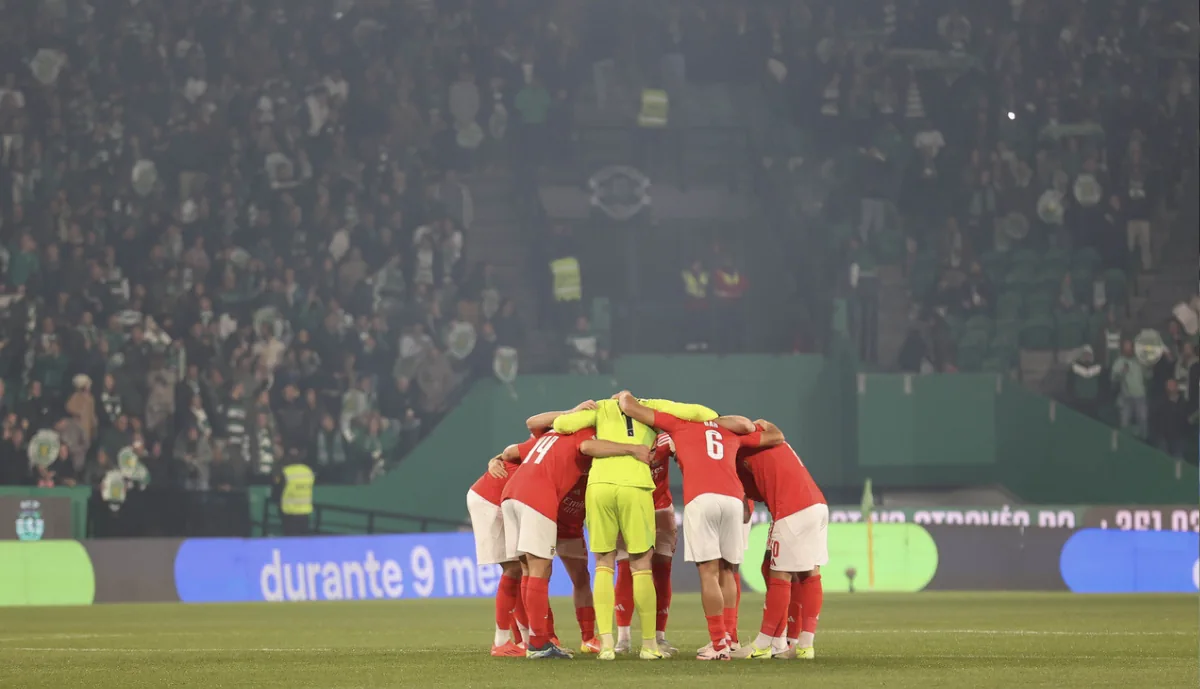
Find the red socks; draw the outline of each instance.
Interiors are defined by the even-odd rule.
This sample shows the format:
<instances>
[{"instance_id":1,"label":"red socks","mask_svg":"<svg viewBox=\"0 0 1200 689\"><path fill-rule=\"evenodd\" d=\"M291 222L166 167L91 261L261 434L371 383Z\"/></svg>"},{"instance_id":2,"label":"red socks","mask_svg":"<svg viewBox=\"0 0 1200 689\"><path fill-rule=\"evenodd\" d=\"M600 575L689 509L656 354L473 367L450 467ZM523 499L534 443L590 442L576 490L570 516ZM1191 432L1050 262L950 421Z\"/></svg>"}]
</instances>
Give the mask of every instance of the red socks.
<instances>
[{"instance_id":1,"label":"red socks","mask_svg":"<svg viewBox=\"0 0 1200 689\"><path fill-rule=\"evenodd\" d=\"M801 619L803 581L799 580L795 580L792 584L791 589L791 600L788 609L786 634L788 639L794 639L798 637L800 631Z\"/></svg>"},{"instance_id":2,"label":"red socks","mask_svg":"<svg viewBox=\"0 0 1200 689\"><path fill-rule=\"evenodd\" d=\"M595 633L596 615L594 607L588 606L576 608L576 616L580 628L582 641L586 642L595 638Z\"/></svg>"},{"instance_id":3,"label":"red socks","mask_svg":"<svg viewBox=\"0 0 1200 689\"><path fill-rule=\"evenodd\" d=\"M495 599L495 615L496 627L501 630L511 628L513 621L513 613L520 595L520 579L515 577L501 576Z\"/></svg>"},{"instance_id":4,"label":"red socks","mask_svg":"<svg viewBox=\"0 0 1200 689\"><path fill-rule=\"evenodd\" d=\"M530 645L534 648L540 648L549 643L550 631L548 588L548 580L535 577L524 577L522 582L526 610L529 618L531 631Z\"/></svg>"},{"instance_id":5,"label":"red socks","mask_svg":"<svg viewBox=\"0 0 1200 689\"><path fill-rule=\"evenodd\" d=\"M630 627L635 609L632 575L628 559L617 562L617 568L615 590L615 615L618 627Z\"/></svg>"},{"instance_id":6,"label":"red socks","mask_svg":"<svg viewBox=\"0 0 1200 689\"><path fill-rule=\"evenodd\" d=\"M706 620L713 649L718 651L723 649L726 644L725 638L726 636L726 630L723 617L722 615L714 615L710 616L706 616Z\"/></svg>"},{"instance_id":7,"label":"red socks","mask_svg":"<svg viewBox=\"0 0 1200 689\"><path fill-rule=\"evenodd\" d=\"M726 607L723 611L723 625L727 634L733 642L739 642L737 630L738 622L738 607Z\"/></svg>"},{"instance_id":8,"label":"red socks","mask_svg":"<svg viewBox=\"0 0 1200 689\"><path fill-rule=\"evenodd\" d=\"M672 596L671 580L672 560L653 559L651 569L656 595L656 631L665 633Z\"/></svg>"},{"instance_id":9,"label":"red socks","mask_svg":"<svg viewBox=\"0 0 1200 689\"><path fill-rule=\"evenodd\" d=\"M520 627L529 628L529 622L524 603L527 577L521 577L520 583L518 587L518 593L513 610L511 631L513 636L514 643L522 643L524 639Z\"/></svg>"},{"instance_id":10,"label":"red socks","mask_svg":"<svg viewBox=\"0 0 1200 689\"><path fill-rule=\"evenodd\" d=\"M551 638L557 638L557 636L554 625L554 616L552 608L549 606L548 597L548 591L547 594L547 635ZM548 588L548 579L546 583Z\"/></svg>"},{"instance_id":11,"label":"red socks","mask_svg":"<svg viewBox=\"0 0 1200 689\"><path fill-rule=\"evenodd\" d=\"M799 595L802 610L800 612L801 616L800 631L804 632L815 633L823 601L823 590L821 577L818 573L801 581Z\"/></svg>"},{"instance_id":12,"label":"red socks","mask_svg":"<svg viewBox=\"0 0 1200 689\"><path fill-rule=\"evenodd\" d=\"M786 626L786 617L791 595L791 582L774 578L768 578L764 612L760 633L770 637L775 637L780 629Z\"/></svg>"}]
</instances>

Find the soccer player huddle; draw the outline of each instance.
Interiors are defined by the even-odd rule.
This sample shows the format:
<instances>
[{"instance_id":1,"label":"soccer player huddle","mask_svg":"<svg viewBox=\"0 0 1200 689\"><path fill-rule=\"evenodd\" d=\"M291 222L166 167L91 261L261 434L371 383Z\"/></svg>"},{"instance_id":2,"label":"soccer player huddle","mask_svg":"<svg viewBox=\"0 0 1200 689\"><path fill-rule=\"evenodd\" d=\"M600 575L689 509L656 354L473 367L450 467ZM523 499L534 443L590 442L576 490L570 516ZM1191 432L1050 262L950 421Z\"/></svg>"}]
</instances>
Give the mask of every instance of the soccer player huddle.
<instances>
[{"instance_id":1,"label":"soccer player huddle","mask_svg":"<svg viewBox=\"0 0 1200 689\"><path fill-rule=\"evenodd\" d=\"M631 650L630 627L636 610L642 635L640 658L653 661L678 653L665 636L671 601L671 566L677 540L669 477L672 456L682 473L684 558L697 565L710 642L695 653L699 660L760 659L812 659L814 636L823 598L819 567L827 562L828 509L822 493L780 430L769 422L719 414L702 405L635 398L626 390L608 400L585 401L569 411L540 413L526 421L532 437L497 454L466 496L475 537L478 564L499 564L503 571L496 595L493 657L573 658L556 635L547 586L556 554L572 581L576 614L582 640L580 651L606 661ZM765 503L773 519L762 568L768 590L758 635L742 645L737 631L741 586L739 570L746 548L754 502ZM593 583L588 570L588 550L597 558Z\"/></svg>"}]
</instances>

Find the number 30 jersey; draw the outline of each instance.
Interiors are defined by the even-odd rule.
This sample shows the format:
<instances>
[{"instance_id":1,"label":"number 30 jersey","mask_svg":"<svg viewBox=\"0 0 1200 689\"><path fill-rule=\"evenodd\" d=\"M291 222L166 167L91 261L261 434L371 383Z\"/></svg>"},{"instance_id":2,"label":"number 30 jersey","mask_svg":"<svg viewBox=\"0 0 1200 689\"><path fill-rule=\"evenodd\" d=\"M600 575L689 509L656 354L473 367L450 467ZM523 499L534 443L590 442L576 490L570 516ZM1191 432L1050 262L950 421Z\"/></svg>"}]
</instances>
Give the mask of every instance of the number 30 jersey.
<instances>
[{"instance_id":1,"label":"number 30 jersey","mask_svg":"<svg viewBox=\"0 0 1200 689\"><path fill-rule=\"evenodd\" d=\"M654 425L668 434L675 446L676 459L680 466L683 477L683 494L685 507L697 496L707 493L732 496L740 500L744 499L744 492L737 473L736 458L740 447L757 447L762 439L760 430L745 436L739 436L731 431L721 428L714 422L689 422L660 411L655 413Z\"/></svg>"},{"instance_id":2,"label":"number 30 jersey","mask_svg":"<svg viewBox=\"0 0 1200 689\"><path fill-rule=\"evenodd\" d=\"M501 500L516 500L532 508L557 523L559 506L563 499L576 485L588 469L592 459L579 452L582 443L595 437L595 432L589 429L567 436L552 432L532 438L517 446L522 464L505 486Z\"/></svg>"},{"instance_id":3,"label":"number 30 jersey","mask_svg":"<svg viewBox=\"0 0 1200 689\"><path fill-rule=\"evenodd\" d=\"M595 438L614 442L652 446L657 436L654 430L622 414L616 400L609 399L597 401L597 410L584 410L560 416L554 421L554 431L563 434L571 434L584 428L595 427ZM648 465L629 455L595 459L589 474L588 484L605 483L650 489L654 489L654 482ZM716 412L702 405L682 404L666 400L640 400L643 405L655 410L667 412L686 421L708 421L717 418Z\"/></svg>"}]
</instances>

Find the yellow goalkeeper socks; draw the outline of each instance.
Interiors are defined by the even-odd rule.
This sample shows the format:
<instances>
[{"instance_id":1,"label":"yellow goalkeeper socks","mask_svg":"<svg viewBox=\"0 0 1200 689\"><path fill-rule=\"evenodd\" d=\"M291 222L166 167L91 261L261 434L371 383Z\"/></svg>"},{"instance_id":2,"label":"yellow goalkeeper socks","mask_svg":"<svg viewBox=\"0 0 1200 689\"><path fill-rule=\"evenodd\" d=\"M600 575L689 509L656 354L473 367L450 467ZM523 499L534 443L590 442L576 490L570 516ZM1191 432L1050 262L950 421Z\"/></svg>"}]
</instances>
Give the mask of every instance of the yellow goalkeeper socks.
<instances>
[{"instance_id":1,"label":"yellow goalkeeper socks","mask_svg":"<svg viewBox=\"0 0 1200 689\"><path fill-rule=\"evenodd\" d=\"M613 630L613 622L615 607L614 571L611 567L597 566L595 572L593 590L593 595L596 618L596 631L602 636L607 634L610 641Z\"/></svg>"},{"instance_id":2,"label":"yellow goalkeeper socks","mask_svg":"<svg viewBox=\"0 0 1200 689\"><path fill-rule=\"evenodd\" d=\"M638 570L632 572L634 601L641 628L642 638L644 642L648 641L653 648L656 636L657 597L651 570Z\"/></svg>"}]
</instances>

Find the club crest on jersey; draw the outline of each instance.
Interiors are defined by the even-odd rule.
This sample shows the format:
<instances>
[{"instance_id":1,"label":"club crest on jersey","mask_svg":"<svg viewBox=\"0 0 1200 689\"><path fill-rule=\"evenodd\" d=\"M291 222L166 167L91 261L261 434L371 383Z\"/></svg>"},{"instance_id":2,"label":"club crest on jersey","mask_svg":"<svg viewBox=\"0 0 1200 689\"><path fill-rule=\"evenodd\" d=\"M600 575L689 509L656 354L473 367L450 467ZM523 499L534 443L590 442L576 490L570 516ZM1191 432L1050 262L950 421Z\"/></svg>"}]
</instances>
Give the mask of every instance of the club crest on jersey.
<instances>
[{"instance_id":1,"label":"club crest on jersey","mask_svg":"<svg viewBox=\"0 0 1200 689\"><path fill-rule=\"evenodd\" d=\"M604 167L593 174L589 180L589 187L592 193L590 203L601 210L612 219L622 221L629 220L652 202L649 194L650 180L641 171L629 166L615 165Z\"/></svg>"}]
</instances>

